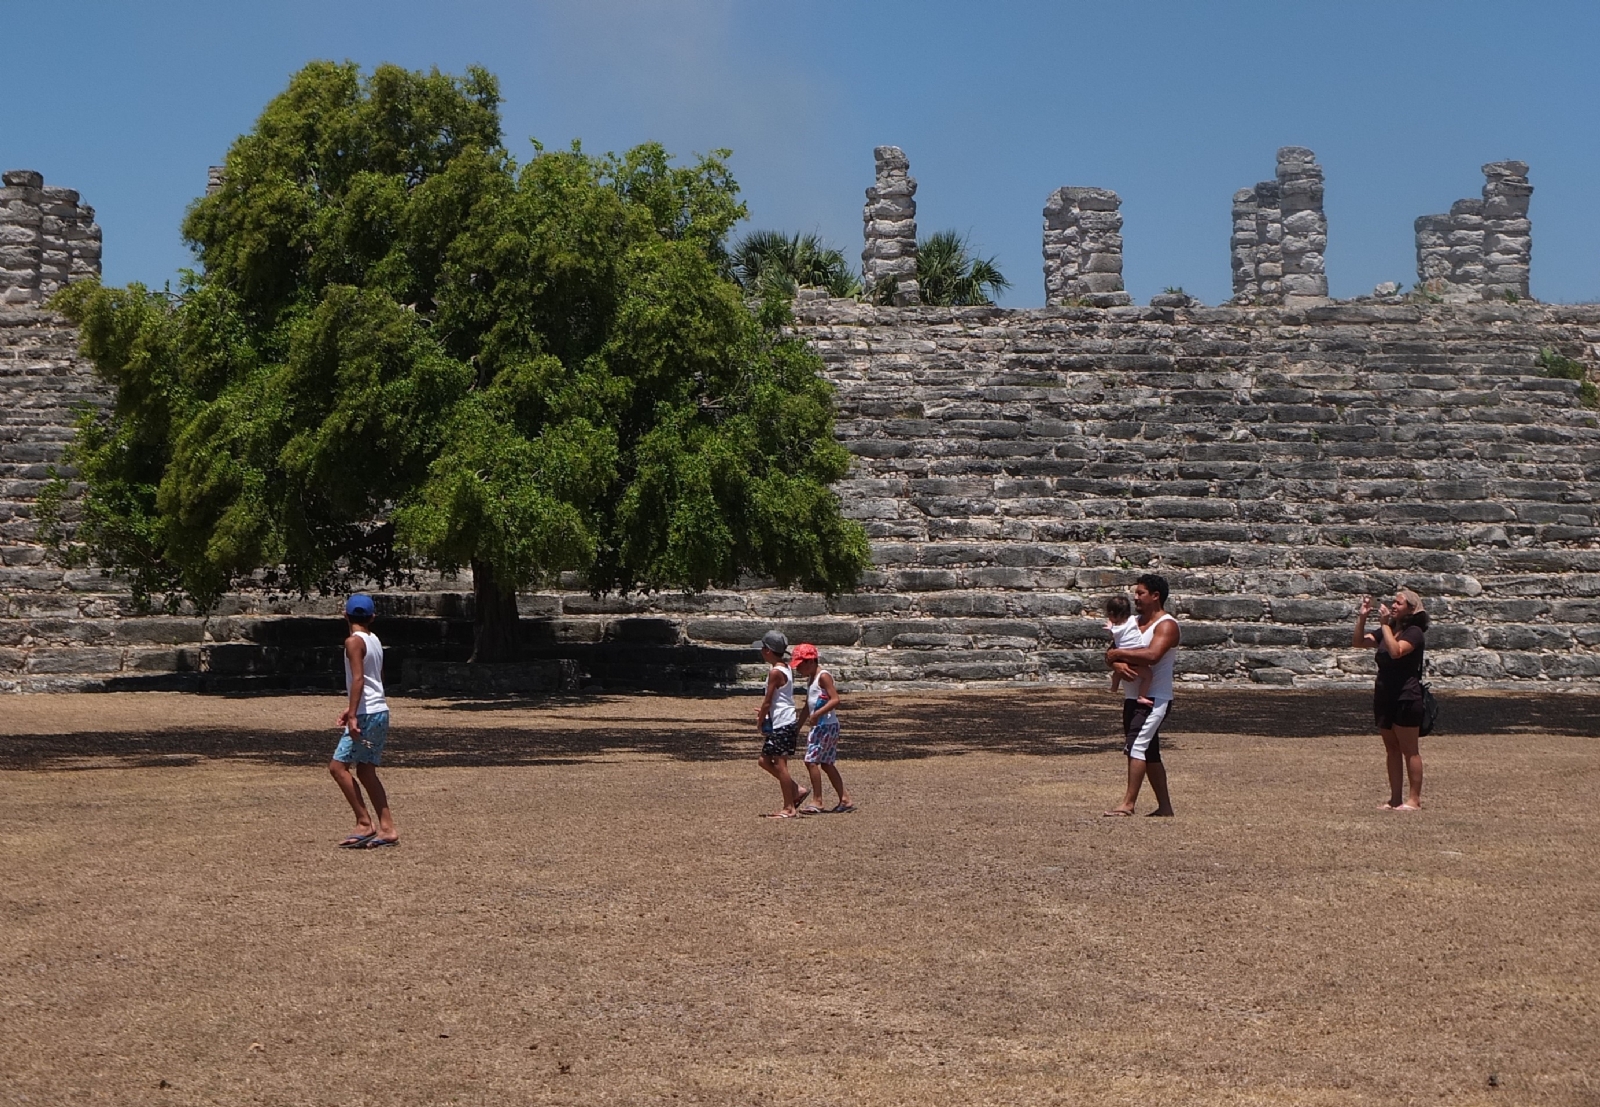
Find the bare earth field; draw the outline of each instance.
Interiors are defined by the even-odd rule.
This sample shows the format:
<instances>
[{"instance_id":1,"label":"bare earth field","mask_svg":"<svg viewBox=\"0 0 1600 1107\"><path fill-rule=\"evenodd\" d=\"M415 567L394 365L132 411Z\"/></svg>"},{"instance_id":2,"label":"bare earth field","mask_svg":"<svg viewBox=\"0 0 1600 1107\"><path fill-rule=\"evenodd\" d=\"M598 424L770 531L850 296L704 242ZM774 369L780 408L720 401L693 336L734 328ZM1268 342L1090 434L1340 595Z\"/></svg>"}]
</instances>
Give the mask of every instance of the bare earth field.
<instances>
[{"instance_id":1,"label":"bare earth field","mask_svg":"<svg viewBox=\"0 0 1600 1107\"><path fill-rule=\"evenodd\" d=\"M1123 785L1110 696L1060 690L857 697L845 705L842 770L860 809L851 814L763 822L778 790L755 766L754 699L633 697L489 704L397 699L386 770L403 846L365 853L332 848L351 820L325 770L339 699L133 695L8 697L0 710L0 1104L160 1104L1599 1104L1600 1097L1600 696L1450 695L1446 734L1425 740L1427 811L1384 813L1382 756L1363 694L1183 691L1165 738L1177 819L1100 819Z\"/></svg>"}]
</instances>

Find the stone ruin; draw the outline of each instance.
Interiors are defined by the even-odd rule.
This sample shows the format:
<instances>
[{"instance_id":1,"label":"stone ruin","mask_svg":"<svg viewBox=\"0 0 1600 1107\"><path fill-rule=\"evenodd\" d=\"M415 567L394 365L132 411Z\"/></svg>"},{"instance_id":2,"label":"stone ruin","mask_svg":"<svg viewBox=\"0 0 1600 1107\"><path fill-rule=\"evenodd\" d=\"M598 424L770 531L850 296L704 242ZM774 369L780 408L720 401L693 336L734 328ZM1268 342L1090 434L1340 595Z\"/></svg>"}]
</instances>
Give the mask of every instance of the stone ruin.
<instances>
[{"instance_id":1,"label":"stone ruin","mask_svg":"<svg viewBox=\"0 0 1600 1107\"><path fill-rule=\"evenodd\" d=\"M41 304L71 280L100 275L102 229L95 222L94 208L81 204L78 191L44 184L42 174L29 170L9 170L0 175L0 304Z\"/></svg>"},{"instance_id":2,"label":"stone ruin","mask_svg":"<svg viewBox=\"0 0 1600 1107\"><path fill-rule=\"evenodd\" d=\"M1328 288L1325 270L1327 223L1323 208L1323 171L1311 149L1291 146L1278 149L1276 179L1237 192L1233 199L1233 233L1231 242L1234 300L1240 303L1278 304L1292 297L1327 298Z\"/></svg>"},{"instance_id":3,"label":"stone ruin","mask_svg":"<svg viewBox=\"0 0 1600 1107\"><path fill-rule=\"evenodd\" d=\"M1481 167L1486 179L1480 200L1463 199L1454 203L1447 214L1420 216L1415 222L1418 276L1423 290L1452 302L1500 299L1514 300L1530 299L1531 223L1528 217L1531 192L1526 162L1501 160Z\"/></svg>"},{"instance_id":4,"label":"stone ruin","mask_svg":"<svg viewBox=\"0 0 1600 1107\"><path fill-rule=\"evenodd\" d=\"M874 151L876 173L875 184L866 190L866 202L863 213L865 243L862 255L864 289L870 294L886 283L892 287L891 299L895 306L913 306L921 303L917 274L916 180L909 176L909 160L898 146L878 146Z\"/></svg>"},{"instance_id":5,"label":"stone ruin","mask_svg":"<svg viewBox=\"0 0 1600 1107\"><path fill-rule=\"evenodd\" d=\"M1600 305L1551 306L1490 296L1469 302L1320 302L1283 277L1320 267L1320 174L1308 153L1289 147L1277 181L1250 192L1250 233L1279 252L1251 253L1254 280L1282 304L1083 306L1121 290L1096 291L1041 310L922 307L910 312L815 294L796 297L794 329L818 352L838 398L837 436L855 459L837 494L870 536L874 564L855 592L826 597L753 580L708 593L592 596L575 576L549 591L519 595L526 661L493 692L581 687L683 689L760 680L747 643L770 626L824 647L831 672L852 688L983 682L1103 683L1101 600L1150 570L1167 576L1185 633L1179 680L1309 688L1371 682L1371 652L1349 648L1351 619L1359 597L1411 586L1428 598L1430 672L1451 685L1521 683L1544 690L1600 677L1600 416L1585 404L1582 382L1546 375L1541 351L1600 362ZM339 600L245 589L225 597L209 618L138 611L125 584L94 569L55 565L35 535L33 507L84 405L107 405L111 393L78 354L74 329L42 305L46 248L19 257L28 299L0 301L0 690L338 688ZM379 595L392 688L412 692L471 652L471 582L427 576ZM1526 256L1526 181L1519 163L1501 163L1469 233L1484 243L1484 278ZM1114 246L1115 193L1065 188L1052 197L1063 274L1070 228L1079 229L1077 278L1113 273ZM906 303L915 296L912 185L897 149L879 152L880 254ZM7 248L21 226L54 238L49 283L59 283L67 216L93 219L67 190L42 190L36 174L6 174ZM1295 271L1264 272L1258 256L1284 258L1286 245Z\"/></svg>"},{"instance_id":6,"label":"stone ruin","mask_svg":"<svg viewBox=\"0 0 1600 1107\"><path fill-rule=\"evenodd\" d=\"M1061 187L1051 194L1045 205L1043 244L1046 303L1053 306L1073 304L1109 307L1131 304L1131 297L1124 289L1120 197L1112 190L1090 187Z\"/></svg>"}]
</instances>

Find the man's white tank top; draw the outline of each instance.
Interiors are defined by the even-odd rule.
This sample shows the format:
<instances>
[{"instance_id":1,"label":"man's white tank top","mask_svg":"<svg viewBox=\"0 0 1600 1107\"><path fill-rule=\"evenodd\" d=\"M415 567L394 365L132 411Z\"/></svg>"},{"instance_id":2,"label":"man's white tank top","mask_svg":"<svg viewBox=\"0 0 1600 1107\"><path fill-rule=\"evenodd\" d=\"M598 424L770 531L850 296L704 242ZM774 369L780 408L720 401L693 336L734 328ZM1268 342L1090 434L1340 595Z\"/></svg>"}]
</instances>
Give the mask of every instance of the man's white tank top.
<instances>
[{"instance_id":1,"label":"man's white tank top","mask_svg":"<svg viewBox=\"0 0 1600 1107\"><path fill-rule=\"evenodd\" d=\"M1174 670L1178 647L1175 643L1151 668L1151 681L1148 693L1149 697L1158 703L1172 700L1174 695ZM1138 633L1138 644L1134 648L1147 648L1151 645L1155 628L1165 621L1173 621L1181 642L1181 627L1171 615L1164 612ZM1135 699L1138 694L1137 687L1138 681L1125 683L1123 687L1125 699Z\"/></svg>"},{"instance_id":2,"label":"man's white tank top","mask_svg":"<svg viewBox=\"0 0 1600 1107\"><path fill-rule=\"evenodd\" d=\"M371 714L388 711L383 682L383 648L378 638L370 632L357 629L352 632L366 644L361 677L362 692L357 714ZM344 667L347 695L352 685L352 675L348 654L344 655Z\"/></svg>"},{"instance_id":3,"label":"man's white tank top","mask_svg":"<svg viewBox=\"0 0 1600 1107\"><path fill-rule=\"evenodd\" d=\"M775 665L772 670L783 673L786 682L774 693L770 706L769 716L772 727L776 729L797 723L797 715L793 698L793 676L790 668L783 665Z\"/></svg>"}]
</instances>

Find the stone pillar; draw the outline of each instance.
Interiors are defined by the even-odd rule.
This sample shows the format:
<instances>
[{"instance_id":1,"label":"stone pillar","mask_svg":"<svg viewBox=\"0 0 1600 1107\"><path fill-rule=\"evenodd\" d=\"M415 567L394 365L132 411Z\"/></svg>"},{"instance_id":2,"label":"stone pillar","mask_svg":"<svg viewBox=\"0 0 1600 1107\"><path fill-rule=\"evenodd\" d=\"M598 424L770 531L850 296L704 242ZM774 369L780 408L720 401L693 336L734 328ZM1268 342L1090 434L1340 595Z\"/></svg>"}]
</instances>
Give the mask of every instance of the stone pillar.
<instances>
[{"instance_id":1,"label":"stone pillar","mask_svg":"<svg viewBox=\"0 0 1600 1107\"><path fill-rule=\"evenodd\" d=\"M1280 302L1282 293L1283 264L1282 255L1283 225L1278 181L1259 182L1253 189L1241 190L1234 195L1234 230L1231 245L1235 300L1242 303Z\"/></svg>"},{"instance_id":2,"label":"stone pillar","mask_svg":"<svg viewBox=\"0 0 1600 1107\"><path fill-rule=\"evenodd\" d=\"M900 147L880 146L874 150L876 173L875 185L867 190L864 211L863 287L870 297L882 287L896 306L920 305L920 291L917 280L915 179L910 177L908 160Z\"/></svg>"},{"instance_id":3,"label":"stone pillar","mask_svg":"<svg viewBox=\"0 0 1600 1107\"><path fill-rule=\"evenodd\" d=\"M1527 181L1527 163L1506 160L1482 166L1486 180L1480 200L1460 200L1453 204L1448 214L1422 216L1415 221L1418 276L1423 288L1452 302L1507 298L1530 298L1531 224L1527 216L1532 187Z\"/></svg>"},{"instance_id":4,"label":"stone pillar","mask_svg":"<svg viewBox=\"0 0 1600 1107\"><path fill-rule=\"evenodd\" d=\"M1482 193L1484 298L1530 298L1529 279L1531 260L1531 222L1528 217L1532 187L1527 178L1528 165L1518 161L1504 161L1486 164L1481 168L1487 179Z\"/></svg>"},{"instance_id":5,"label":"stone pillar","mask_svg":"<svg viewBox=\"0 0 1600 1107\"><path fill-rule=\"evenodd\" d=\"M1323 171L1311 149L1285 146L1277 151L1276 179L1233 194L1233 231L1230 247L1235 302L1246 303L1280 303L1289 296L1325 298L1328 294L1325 264L1327 225L1323 207Z\"/></svg>"},{"instance_id":6,"label":"stone pillar","mask_svg":"<svg viewBox=\"0 0 1600 1107\"><path fill-rule=\"evenodd\" d=\"M225 177L225 166L220 166L208 166L207 183L205 191L206 196L214 195L222 189Z\"/></svg>"},{"instance_id":7,"label":"stone pillar","mask_svg":"<svg viewBox=\"0 0 1600 1107\"><path fill-rule=\"evenodd\" d=\"M1132 303L1129 294L1124 289L1120 197L1112 190L1089 187L1061 187L1051 194L1044 208L1043 252L1046 304L1058 306L1064 303L1086 301L1096 306L1117 306Z\"/></svg>"},{"instance_id":8,"label":"stone pillar","mask_svg":"<svg viewBox=\"0 0 1600 1107\"><path fill-rule=\"evenodd\" d=\"M1450 258L1450 236L1454 228L1454 219L1449 215L1425 215L1414 221L1418 277L1424 288L1438 293L1448 284L1453 268Z\"/></svg>"},{"instance_id":9,"label":"stone pillar","mask_svg":"<svg viewBox=\"0 0 1600 1107\"><path fill-rule=\"evenodd\" d=\"M12 170L0 175L0 304L40 304L71 280L100 274L101 230L94 222L94 209L79 203L79 193L69 189L45 186L41 174L27 170Z\"/></svg>"},{"instance_id":10,"label":"stone pillar","mask_svg":"<svg viewBox=\"0 0 1600 1107\"><path fill-rule=\"evenodd\" d=\"M1316 163L1314 154L1309 148L1289 146L1278 149L1276 171L1282 227L1281 250L1282 279L1281 290L1285 297L1297 296L1327 298L1328 288L1325 267L1327 223L1323 208L1324 187L1322 167Z\"/></svg>"}]
</instances>

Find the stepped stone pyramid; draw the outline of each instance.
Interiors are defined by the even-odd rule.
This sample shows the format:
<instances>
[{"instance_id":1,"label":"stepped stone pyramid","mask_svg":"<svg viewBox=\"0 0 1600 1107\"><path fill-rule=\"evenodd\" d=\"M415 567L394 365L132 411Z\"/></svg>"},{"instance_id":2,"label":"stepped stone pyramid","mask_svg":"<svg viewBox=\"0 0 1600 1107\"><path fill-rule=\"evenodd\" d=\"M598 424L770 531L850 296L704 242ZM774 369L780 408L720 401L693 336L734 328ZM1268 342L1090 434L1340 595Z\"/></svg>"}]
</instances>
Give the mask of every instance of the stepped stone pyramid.
<instances>
[{"instance_id":1,"label":"stepped stone pyramid","mask_svg":"<svg viewBox=\"0 0 1600 1107\"><path fill-rule=\"evenodd\" d=\"M1373 661L1348 643L1358 597L1412 587L1428 600L1430 674L1456 685L1518 682L1545 688L1595 681L1600 665L1600 414L1583 405L1580 382L1549 377L1538 364L1545 348L1593 365L1600 338L1600 305L1551 306L1507 298L1462 302L1260 302L1207 309L1185 296L1158 297L1156 306L1061 306L1042 309L875 307L807 291L796 300L795 330L816 348L839 395L838 435L856 457L839 495L872 538L875 566L855 593L831 597L776 589L762 580L707 594L591 597L573 577L558 591L519 597L531 686L690 688L760 677L751 641L771 625L822 647L829 668L851 687L906 687L984 682L1104 682L1101 601L1147 570L1168 576L1185 637L1179 680L1299 686L1369 682ZM1 271L0 354L0 690L171 688L214 690L339 687L340 599L244 590L205 617L136 612L126 588L96 570L53 565L34 537L33 501L67 440L75 411L111 398L76 352L75 332L40 305L47 251L51 280L81 277L99 253L22 248ZM461 663L471 650L471 580L429 578L379 595L381 629L395 689L427 688L430 672ZM42 203L66 204L33 176L0 192L0 228L47 229ZM476 679L488 691L531 687L515 674ZM1309 151L1286 147L1312 183Z\"/></svg>"}]
</instances>

